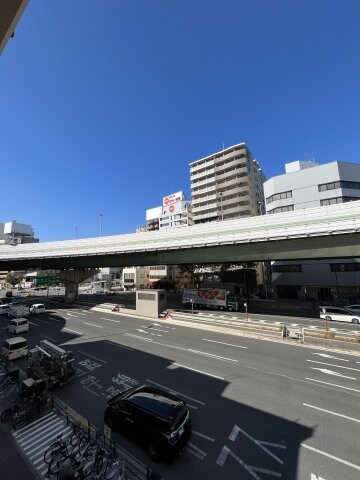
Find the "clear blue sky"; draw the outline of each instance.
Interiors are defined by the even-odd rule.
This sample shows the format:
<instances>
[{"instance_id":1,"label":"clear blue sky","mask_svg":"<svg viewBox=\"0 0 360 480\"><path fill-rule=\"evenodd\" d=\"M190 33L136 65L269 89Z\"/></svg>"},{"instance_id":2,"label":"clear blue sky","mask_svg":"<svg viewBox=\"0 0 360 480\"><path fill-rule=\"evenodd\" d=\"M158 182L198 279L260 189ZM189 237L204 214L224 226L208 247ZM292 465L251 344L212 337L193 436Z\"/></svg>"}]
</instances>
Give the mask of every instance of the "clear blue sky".
<instances>
[{"instance_id":1,"label":"clear blue sky","mask_svg":"<svg viewBox=\"0 0 360 480\"><path fill-rule=\"evenodd\" d=\"M310 158L312 150L316 161L324 163L336 160L360 162L360 0L354 0L92 0L31 0L12 38L0 58L0 150L2 170L0 196L0 221L16 220L32 225L41 241L75 238L75 227L79 237L99 236L99 213L103 214L103 235L135 232L136 226L145 223L145 209L160 205L163 196L182 189L190 196L189 163L233 144L246 142L268 178L283 173L285 162Z\"/></svg>"}]
</instances>

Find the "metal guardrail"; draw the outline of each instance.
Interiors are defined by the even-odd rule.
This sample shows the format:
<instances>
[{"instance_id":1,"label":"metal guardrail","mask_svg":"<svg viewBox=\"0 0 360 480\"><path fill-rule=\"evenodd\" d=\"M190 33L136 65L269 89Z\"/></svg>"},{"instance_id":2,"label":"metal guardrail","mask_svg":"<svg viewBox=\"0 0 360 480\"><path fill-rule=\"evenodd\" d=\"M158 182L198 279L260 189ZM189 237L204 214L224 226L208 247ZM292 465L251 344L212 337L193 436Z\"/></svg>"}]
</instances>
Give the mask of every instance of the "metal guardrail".
<instances>
[{"instance_id":1,"label":"metal guardrail","mask_svg":"<svg viewBox=\"0 0 360 480\"><path fill-rule=\"evenodd\" d=\"M162 476L153 471L150 467L141 462L111 439L103 434L93 425L86 419L56 396L52 396L52 408L57 410L60 414L66 418L67 424L74 423L80 424L87 432L88 436L88 440L95 440L101 443L103 447L108 449L117 456L124 460L125 464L125 470L127 477L133 480L164 480Z\"/></svg>"}]
</instances>

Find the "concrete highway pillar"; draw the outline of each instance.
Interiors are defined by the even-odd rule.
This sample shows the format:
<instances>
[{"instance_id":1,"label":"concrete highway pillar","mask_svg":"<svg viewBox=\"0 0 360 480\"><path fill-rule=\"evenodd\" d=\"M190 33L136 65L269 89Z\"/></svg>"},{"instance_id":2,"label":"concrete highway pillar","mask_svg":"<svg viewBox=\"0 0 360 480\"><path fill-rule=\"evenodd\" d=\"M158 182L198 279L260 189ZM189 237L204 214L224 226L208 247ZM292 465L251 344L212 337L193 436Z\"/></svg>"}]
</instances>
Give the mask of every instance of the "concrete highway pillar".
<instances>
[{"instance_id":1,"label":"concrete highway pillar","mask_svg":"<svg viewBox=\"0 0 360 480\"><path fill-rule=\"evenodd\" d=\"M100 271L97 269L77 269L73 270L60 270L60 278L61 282L65 284L65 303L68 304L74 303L78 297L78 285L85 280L92 277Z\"/></svg>"}]
</instances>

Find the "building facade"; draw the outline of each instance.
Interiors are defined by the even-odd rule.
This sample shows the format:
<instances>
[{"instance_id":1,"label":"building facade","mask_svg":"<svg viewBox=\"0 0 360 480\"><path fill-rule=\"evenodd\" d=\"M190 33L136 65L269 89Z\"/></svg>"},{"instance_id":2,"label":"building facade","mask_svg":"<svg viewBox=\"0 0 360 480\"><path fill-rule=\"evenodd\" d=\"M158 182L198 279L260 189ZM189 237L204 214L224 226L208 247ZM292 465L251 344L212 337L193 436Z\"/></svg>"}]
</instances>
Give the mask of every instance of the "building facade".
<instances>
[{"instance_id":1,"label":"building facade","mask_svg":"<svg viewBox=\"0 0 360 480\"><path fill-rule=\"evenodd\" d=\"M297 161L285 165L285 173L267 180L264 184L264 189L267 214L271 214L352 201L360 200L360 165L351 163L337 161L320 165L316 162L306 161ZM305 298L322 301L331 301L337 299L355 300L360 297L360 259L337 259L330 262L325 260L313 261L301 261L273 262L272 267L272 285L278 297Z\"/></svg>"},{"instance_id":2,"label":"building facade","mask_svg":"<svg viewBox=\"0 0 360 480\"><path fill-rule=\"evenodd\" d=\"M265 176L257 161L253 157L245 143L240 143L190 163L190 175L192 202L192 212L194 224L212 221L218 221L262 214L265 210L263 188Z\"/></svg>"}]
</instances>

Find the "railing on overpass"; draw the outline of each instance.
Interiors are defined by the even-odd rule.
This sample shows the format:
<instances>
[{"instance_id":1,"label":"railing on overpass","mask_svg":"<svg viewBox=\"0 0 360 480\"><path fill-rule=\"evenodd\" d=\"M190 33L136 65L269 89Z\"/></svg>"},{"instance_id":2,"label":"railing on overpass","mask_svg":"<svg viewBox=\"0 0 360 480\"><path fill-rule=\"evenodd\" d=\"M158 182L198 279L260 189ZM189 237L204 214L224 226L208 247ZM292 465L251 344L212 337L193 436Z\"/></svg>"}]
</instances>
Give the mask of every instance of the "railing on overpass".
<instances>
[{"instance_id":1,"label":"railing on overpass","mask_svg":"<svg viewBox=\"0 0 360 480\"><path fill-rule=\"evenodd\" d=\"M40 258L77 257L81 256L147 252L237 244L252 243L289 239L346 234L360 231L360 200L342 204L307 209L291 212L206 223L187 227L112 236L50 242L12 246L1 246L0 251L0 261Z\"/></svg>"}]
</instances>

